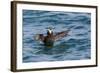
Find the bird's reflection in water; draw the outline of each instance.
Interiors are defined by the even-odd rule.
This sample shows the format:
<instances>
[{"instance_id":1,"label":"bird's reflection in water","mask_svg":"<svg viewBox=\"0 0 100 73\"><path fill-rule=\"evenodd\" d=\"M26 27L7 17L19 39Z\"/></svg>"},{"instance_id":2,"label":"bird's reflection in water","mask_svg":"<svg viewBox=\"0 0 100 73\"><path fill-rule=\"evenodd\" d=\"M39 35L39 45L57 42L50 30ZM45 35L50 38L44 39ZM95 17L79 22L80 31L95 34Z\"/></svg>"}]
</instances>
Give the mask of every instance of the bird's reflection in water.
<instances>
[{"instance_id":1,"label":"bird's reflection in water","mask_svg":"<svg viewBox=\"0 0 100 73\"><path fill-rule=\"evenodd\" d=\"M52 49L53 51L53 46L41 46L43 47L38 47L39 51L35 54L41 54L52 55L53 54Z\"/></svg>"},{"instance_id":2,"label":"bird's reflection in water","mask_svg":"<svg viewBox=\"0 0 100 73\"><path fill-rule=\"evenodd\" d=\"M57 54L55 55L59 54L63 54L67 52L68 49L69 51L69 45L62 43L54 46L44 46L38 47L39 51L35 54L43 54L50 55L54 55Z\"/></svg>"}]
</instances>

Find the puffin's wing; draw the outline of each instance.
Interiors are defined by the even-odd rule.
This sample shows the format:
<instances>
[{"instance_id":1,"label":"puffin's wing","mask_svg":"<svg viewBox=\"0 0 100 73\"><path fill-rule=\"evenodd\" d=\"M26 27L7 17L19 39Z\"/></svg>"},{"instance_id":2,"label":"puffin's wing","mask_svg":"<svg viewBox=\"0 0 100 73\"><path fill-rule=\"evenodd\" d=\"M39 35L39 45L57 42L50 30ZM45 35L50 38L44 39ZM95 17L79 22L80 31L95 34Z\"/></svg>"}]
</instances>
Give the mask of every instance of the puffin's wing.
<instances>
[{"instance_id":1,"label":"puffin's wing","mask_svg":"<svg viewBox=\"0 0 100 73\"><path fill-rule=\"evenodd\" d=\"M34 37L35 40L44 41L44 37L45 38L43 34L36 34Z\"/></svg>"},{"instance_id":2,"label":"puffin's wing","mask_svg":"<svg viewBox=\"0 0 100 73\"><path fill-rule=\"evenodd\" d=\"M56 41L68 35L68 32L71 30L67 30L65 31L59 32L55 34L54 39Z\"/></svg>"}]
</instances>

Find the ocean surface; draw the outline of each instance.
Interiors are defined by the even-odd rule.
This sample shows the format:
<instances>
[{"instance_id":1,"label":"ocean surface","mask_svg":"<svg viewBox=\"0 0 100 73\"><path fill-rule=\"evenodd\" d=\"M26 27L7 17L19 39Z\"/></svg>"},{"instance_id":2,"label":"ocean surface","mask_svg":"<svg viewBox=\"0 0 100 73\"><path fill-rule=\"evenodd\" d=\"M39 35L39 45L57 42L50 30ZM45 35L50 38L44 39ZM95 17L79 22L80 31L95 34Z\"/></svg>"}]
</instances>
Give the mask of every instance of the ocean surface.
<instances>
[{"instance_id":1,"label":"ocean surface","mask_svg":"<svg viewBox=\"0 0 100 73\"><path fill-rule=\"evenodd\" d=\"M76 60L80 60L91 59L91 26L91 13L77 12L72 12L54 11L49 11L31 10L23 10L23 42L23 47L22 51L23 61L24 63L35 62L55 61L59 61ZM44 46L42 42L38 41L35 40L34 37L36 34L42 34L46 35L48 26L49 27L53 27L54 28L53 31L54 33L59 32L66 30L70 28L71 30L67 36L63 38L58 41L55 42L53 47L49 48Z\"/></svg>"}]
</instances>

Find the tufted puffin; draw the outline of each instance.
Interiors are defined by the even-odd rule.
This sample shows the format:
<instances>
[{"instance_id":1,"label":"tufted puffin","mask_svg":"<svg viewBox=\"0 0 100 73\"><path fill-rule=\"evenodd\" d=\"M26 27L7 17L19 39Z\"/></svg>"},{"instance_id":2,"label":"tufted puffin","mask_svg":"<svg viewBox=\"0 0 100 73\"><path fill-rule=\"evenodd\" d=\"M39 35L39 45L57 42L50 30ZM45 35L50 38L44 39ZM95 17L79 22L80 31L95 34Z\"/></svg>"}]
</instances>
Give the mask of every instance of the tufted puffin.
<instances>
[{"instance_id":1,"label":"tufted puffin","mask_svg":"<svg viewBox=\"0 0 100 73\"><path fill-rule=\"evenodd\" d=\"M47 31L47 35L45 36L42 34L38 34L34 37L36 41L37 40L42 41L43 42L45 46L53 46L55 41L59 40L64 37L68 35L68 32L71 30L67 30L53 34L55 33L52 31L52 28L48 28Z\"/></svg>"}]
</instances>

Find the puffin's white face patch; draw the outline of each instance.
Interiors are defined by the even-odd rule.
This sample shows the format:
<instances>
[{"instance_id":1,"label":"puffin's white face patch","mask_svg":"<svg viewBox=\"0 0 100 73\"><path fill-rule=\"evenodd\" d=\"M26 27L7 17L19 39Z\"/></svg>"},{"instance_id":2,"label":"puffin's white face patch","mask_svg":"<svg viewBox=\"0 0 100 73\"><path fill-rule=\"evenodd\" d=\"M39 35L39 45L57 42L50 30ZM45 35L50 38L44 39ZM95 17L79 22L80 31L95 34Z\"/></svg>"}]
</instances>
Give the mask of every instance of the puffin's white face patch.
<instances>
[{"instance_id":1,"label":"puffin's white face patch","mask_svg":"<svg viewBox=\"0 0 100 73\"><path fill-rule=\"evenodd\" d=\"M51 28L50 30L49 28L48 30L51 35L52 31Z\"/></svg>"}]
</instances>

